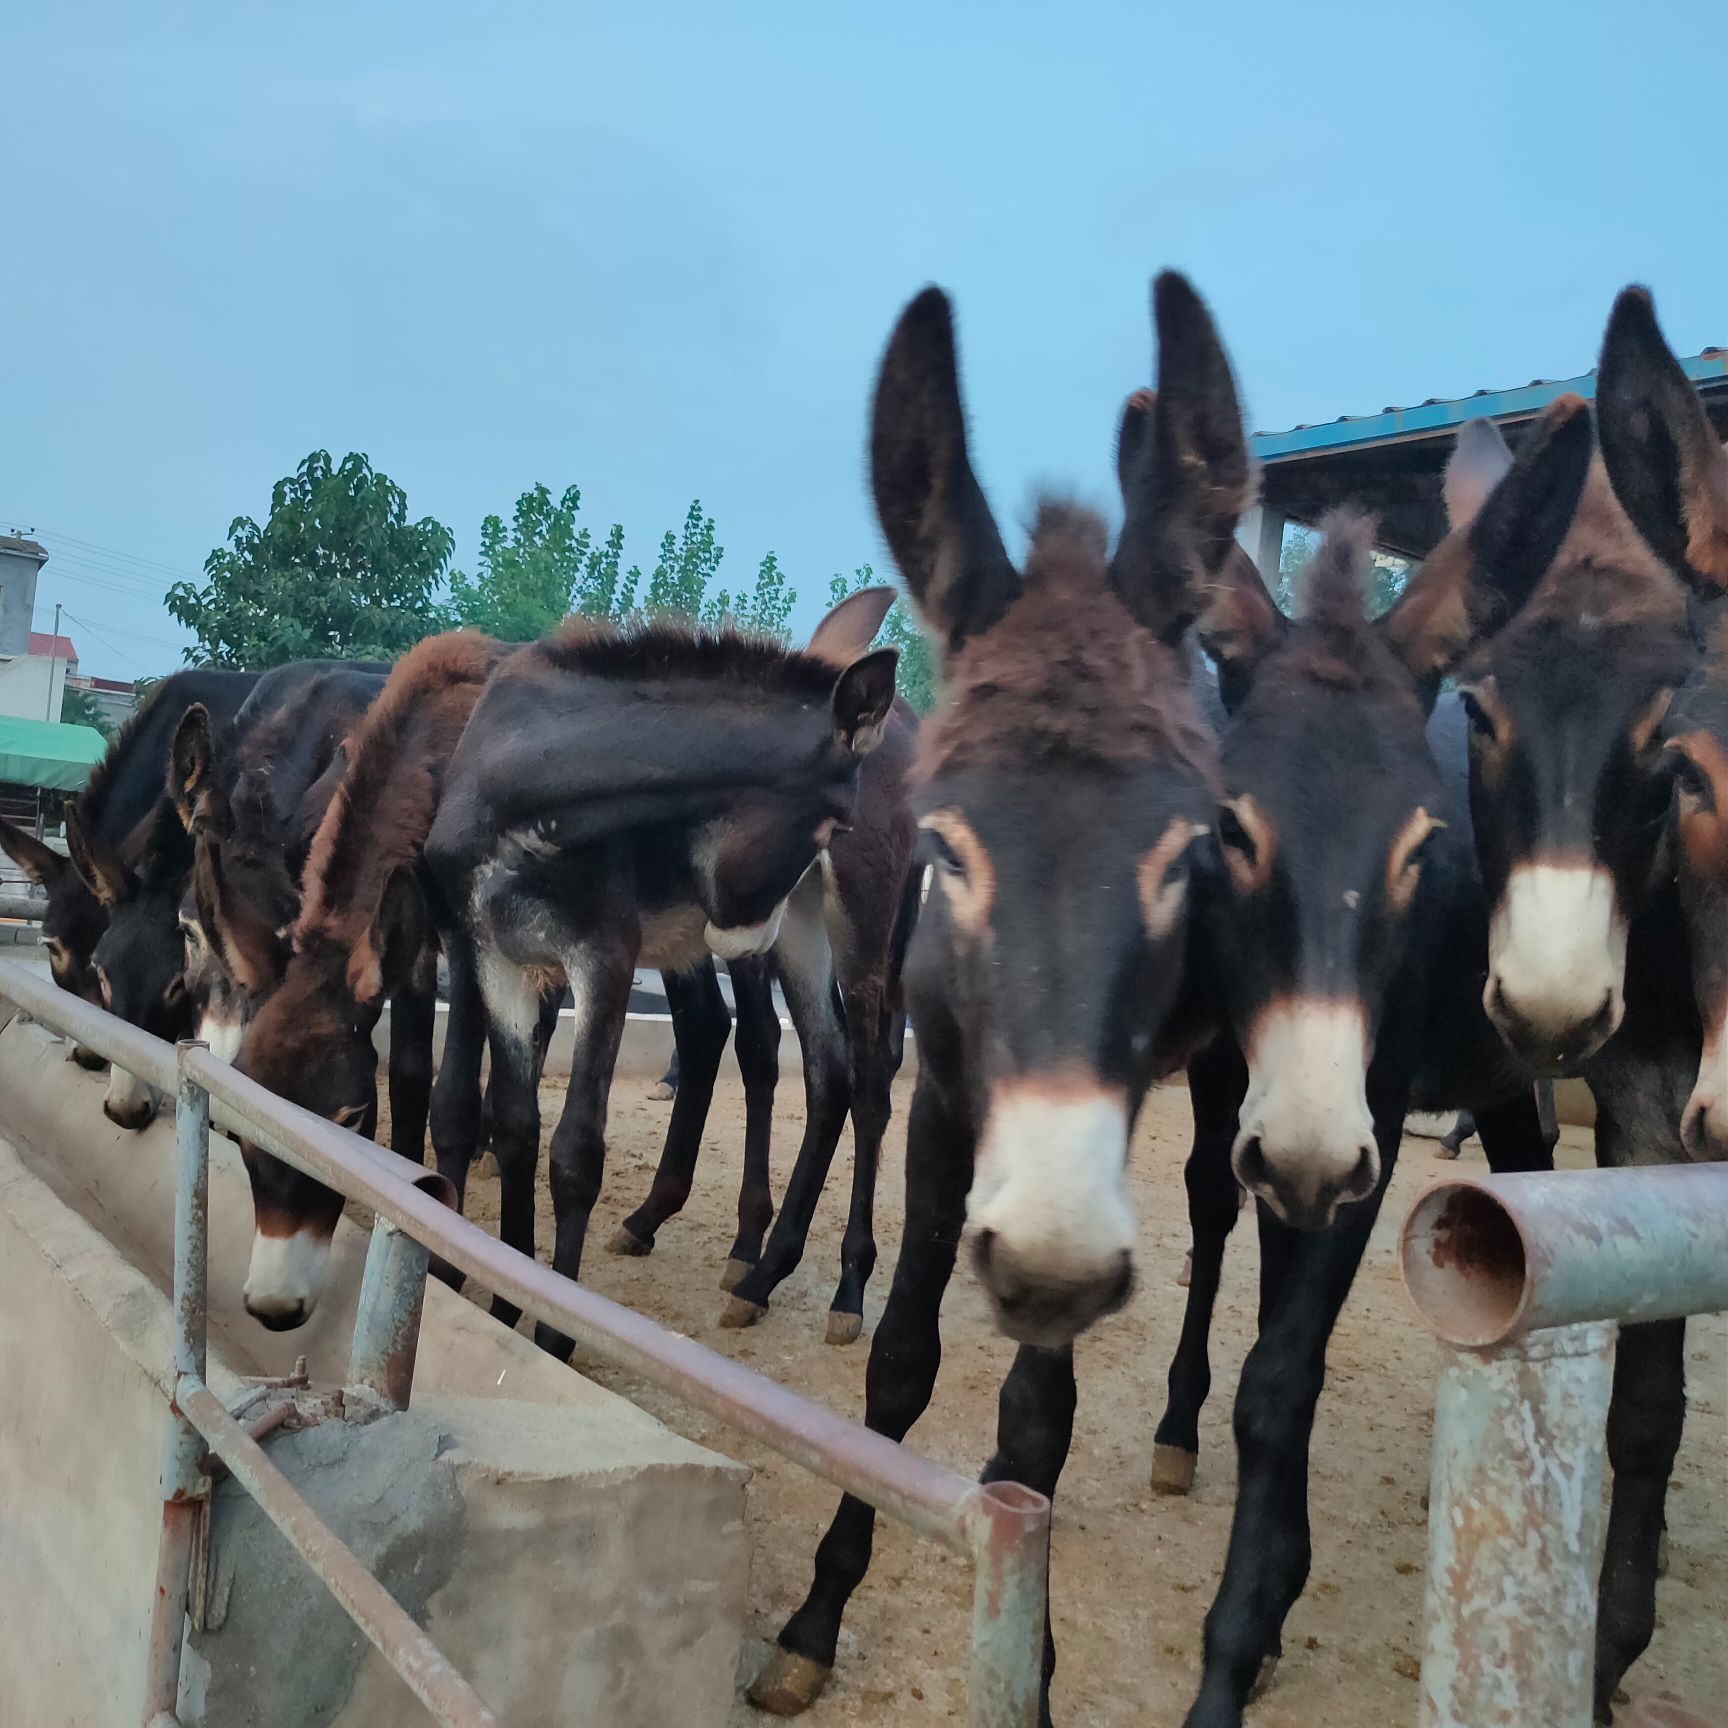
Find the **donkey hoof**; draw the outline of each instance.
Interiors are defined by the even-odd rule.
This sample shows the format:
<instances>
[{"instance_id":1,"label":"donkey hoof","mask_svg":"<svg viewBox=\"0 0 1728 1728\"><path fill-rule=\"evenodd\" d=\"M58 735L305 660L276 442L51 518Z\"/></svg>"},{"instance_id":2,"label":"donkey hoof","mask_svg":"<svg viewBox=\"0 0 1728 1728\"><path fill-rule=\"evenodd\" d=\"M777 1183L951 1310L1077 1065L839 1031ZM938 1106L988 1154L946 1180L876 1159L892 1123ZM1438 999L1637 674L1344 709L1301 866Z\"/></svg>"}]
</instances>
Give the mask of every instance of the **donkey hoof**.
<instances>
[{"instance_id":1,"label":"donkey hoof","mask_svg":"<svg viewBox=\"0 0 1728 1728\"><path fill-rule=\"evenodd\" d=\"M1187 1288L1191 1285L1193 1269L1193 1255L1191 1249L1185 1255L1182 1267L1176 1281L1178 1287Z\"/></svg>"},{"instance_id":2,"label":"donkey hoof","mask_svg":"<svg viewBox=\"0 0 1728 1728\"><path fill-rule=\"evenodd\" d=\"M675 1098L675 1088L663 1078L651 1087L645 1095L650 1101L665 1102Z\"/></svg>"},{"instance_id":3,"label":"donkey hoof","mask_svg":"<svg viewBox=\"0 0 1728 1728\"><path fill-rule=\"evenodd\" d=\"M1160 1495L1185 1496L1191 1492L1197 1469L1197 1454L1175 1446L1156 1444L1154 1448L1150 1480L1152 1492Z\"/></svg>"},{"instance_id":4,"label":"donkey hoof","mask_svg":"<svg viewBox=\"0 0 1728 1728\"><path fill-rule=\"evenodd\" d=\"M1249 1702L1255 1702L1262 1698L1272 1688L1281 1658L1275 1654L1263 1659L1249 1695Z\"/></svg>"},{"instance_id":5,"label":"donkey hoof","mask_svg":"<svg viewBox=\"0 0 1728 1728\"><path fill-rule=\"evenodd\" d=\"M759 1709L778 1716L793 1716L803 1713L821 1696L832 1674L832 1667L777 1647L747 1690L748 1701Z\"/></svg>"},{"instance_id":6,"label":"donkey hoof","mask_svg":"<svg viewBox=\"0 0 1728 1728\"><path fill-rule=\"evenodd\" d=\"M637 1236L626 1227L621 1224L607 1244L608 1252L614 1255L629 1257L642 1257L650 1255L653 1251L654 1243Z\"/></svg>"},{"instance_id":7,"label":"donkey hoof","mask_svg":"<svg viewBox=\"0 0 1728 1728\"><path fill-rule=\"evenodd\" d=\"M830 1311L827 1322L826 1342L830 1345L843 1346L853 1344L860 1338L863 1328L863 1318L861 1314L854 1314L837 1311Z\"/></svg>"},{"instance_id":8,"label":"donkey hoof","mask_svg":"<svg viewBox=\"0 0 1728 1728\"><path fill-rule=\"evenodd\" d=\"M768 1313L766 1305L753 1302L733 1294L724 1306L719 1323L725 1329L744 1329L754 1325Z\"/></svg>"},{"instance_id":9,"label":"donkey hoof","mask_svg":"<svg viewBox=\"0 0 1728 1728\"><path fill-rule=\"evenodd\" d=\"M735 1256L728 1259L723 1270L719 1285L722 1292L732 1293L748 1274L754 1269L753 1264Z\"/></svg>"}]
</instances>

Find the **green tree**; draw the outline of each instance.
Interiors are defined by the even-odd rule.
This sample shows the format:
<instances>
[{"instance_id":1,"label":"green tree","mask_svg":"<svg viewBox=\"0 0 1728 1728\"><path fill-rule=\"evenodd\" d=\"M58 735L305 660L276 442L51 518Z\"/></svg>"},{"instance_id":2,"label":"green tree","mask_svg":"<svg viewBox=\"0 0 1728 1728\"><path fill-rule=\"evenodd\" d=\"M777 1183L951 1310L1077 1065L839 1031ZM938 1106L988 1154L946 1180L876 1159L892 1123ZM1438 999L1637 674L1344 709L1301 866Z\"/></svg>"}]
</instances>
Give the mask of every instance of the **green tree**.
<instances>
[{"instance_id":1,"label":"green tree","mask_svg":"<svg viewBox=\"0 0 1728 1728\"><path fill-rule=\"evenodd\" d=\"M661 539L658 560L649 578L643 609L650 618L702 618L709 585L717 574L725 551L716 538L714 518L704 516L699 498L690 503L681 532L667 531ZM716 598L724 612L729 597L723 593Z\"/></svg>"},{"instance_id":2,"label":"green tree","mask_svg":"<svg viewBox=\"0 0 1728 1728\"><path fill-rule=\"evenodd\" d=\"M1321 542L1317 531L1296 525L1287 528L1281 549L1279 573L1273 596L1286 615L1295 616L1300 610L1301 574ZM1367 614L1376 618L1389 608L1402 592L1410 572L1409 560L1375 550L1367 590Z\"/></svg>"},{"instance_id":3,"label":"green tree","mask_svg":"<svg viewBox=\"0 0 1728 1728\"><path fill-rule=\"evenodd\" d=\"M477 575L472 578L460 570L452 572L445 610L449 624L471 626L506 641L532 641L556 626L573 609L576 587L590 548L590 532L575 525L580 506L580 489L571 485L556 501L546 486L538 484L518 498L508 529L498 514L488 515L481 525Z\"/></svg>"},{"instance_id":4,"label":"green tree","mask_svg":"<svg viewBox=\"0 0 1728 1728\"><path fill-rule=\"evenodd\" d=\"M338 465L320 449L273 488L269 517L262 526L246 516L233 520L226 545L210 553L203 584L176 583L166 595L167 610L198 639L186 660L260 669L303 657L394 659L442 622L434 598L452 553L450 531L430 517L410 522L405 492L360 454L349 453Z\"/></svg>"},{"instance_id":5,"label":"green tree","mask_svg":"<svg viewBox=\"0 0 1728 1728\"><path fill-rule=\"evenodd\" d=\"M918 624L903 596L890 609L874 645L895 647L899 652L897 689L917 713L928 714L934 706L941 689L933 646ZM858 590L878 585L872 566L867 563L857 568L850 579L838 573L832 577L829 586L830 607Z\"/></svg>"},{"instance_id":6,"label":"green tree","mask_svg":"<svg viewBox=\"0 0 1728 1728\"><path fill-rule=\"evenodd\" d=\"M60 715L60 723L85 726L95 730L108 740L113 738L113 730L95 698L89 691L65 685Z\"/></svg>"}]
</instances>

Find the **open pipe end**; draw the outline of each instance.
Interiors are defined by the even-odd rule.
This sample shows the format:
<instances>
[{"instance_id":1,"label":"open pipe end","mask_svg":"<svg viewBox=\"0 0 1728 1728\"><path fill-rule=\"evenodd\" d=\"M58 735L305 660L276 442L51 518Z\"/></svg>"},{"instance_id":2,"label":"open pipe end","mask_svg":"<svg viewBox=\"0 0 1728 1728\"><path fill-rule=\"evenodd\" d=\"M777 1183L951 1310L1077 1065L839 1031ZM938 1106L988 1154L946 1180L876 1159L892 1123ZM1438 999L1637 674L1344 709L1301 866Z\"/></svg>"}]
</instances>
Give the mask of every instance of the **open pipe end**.
<instances>
[{"instance_id":1,"label":"open pipe end","mask_svg":"<svg viewBox=\"0 0 1728 1728\"><path fill-rule=\"evenodd\" d=\"M1490 1192L1466 1180L1439 1183L1418 1200L1403 1229L1402 1266L1407 1288L1421 1313L1441 1338L1455 1345L1482 1349L1503 1342L1515 1332L1529 1302L1528 1264L1524 1241L1512 1216Z\"/></svg>"}]
</instances>

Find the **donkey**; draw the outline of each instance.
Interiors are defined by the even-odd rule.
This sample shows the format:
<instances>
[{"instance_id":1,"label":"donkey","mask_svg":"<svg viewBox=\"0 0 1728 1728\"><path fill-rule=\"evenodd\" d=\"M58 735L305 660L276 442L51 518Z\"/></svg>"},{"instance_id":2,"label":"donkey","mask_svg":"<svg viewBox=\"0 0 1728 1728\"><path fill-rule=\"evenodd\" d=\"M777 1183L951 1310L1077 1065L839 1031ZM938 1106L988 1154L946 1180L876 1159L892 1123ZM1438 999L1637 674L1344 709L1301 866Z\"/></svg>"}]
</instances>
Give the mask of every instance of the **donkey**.
<instances>
[{"instance_id":1,"label":"donkey","mask_svg":"<svg viewBox=\"0 0 1728 1728\"><path fill-rule=\"evenodd\" d=\"M1585 1072L1598 1100L1597 1160L1613 1165L1721 1155L1722 867L1716 813L1725 724L1720 618L1704 655L1697 646L1728 582L1728 464L1691 387L1663 339L1648 291L1631 287L1615 302L1599 363L1598 423L1604 465L1620 506L1644 539L1634 548L1611 522L1580 545L1578 563L1500 655L1476 667L1478 800L1501 839L1508 884L1534 865L1549 871L1527 894L1528 913L1547 922L1547 977L1591 979L1567 1001L1550 985L1536 999L1554 1007L1542 1029L1559 1048L1601 1028L1587 1013L1590 994L1605 984L1618 1021ZM1684 1321L1621 1328L1608 1425L1608 1456L1615 1476L1601 1582L1596 1651L1596 1719L1610 1722L1615 1689L1653 1635L1667 1486L1685 1422ZM1594 922L1553 923L1583 878L1593 883ZM1539 659L1544 645L1576 659L1586 685L1558 679ZM1554 806L1563 798L1583 819L1568 828ZM1648 568L1651 553L1671 576L1667 585ZM1522 993L1526 981L1507 967L1507 982ZM1694 591L1687 609L1676 576ZM1675 988L1689 966L1691 992ZM1544 728L1527 740L1514 727Z\"/></svg>"},{"instance_id":2,"label":"donkey","mask_svg":"<svg viewBox=\"0 0 1728 1728\"><path fill-rule=\"evenodd\" d=\"M194 668L161 679L115 737L71 809L84 834L124 858L142 848L163 789L164 766L173 731L186 707L201 702L221 724L231 720L259 682L256 673ZM108 923L109 911L72 862L10 821L0 817L0 846L32 880L48 891L43 917L44 939L56 984L86 1001L100 1006L103 994L91 959ZM73 1056L86 1068L101 1069L105 1060L75 1046Z\"/></svg>"},{"instance_id":3,"label":"donkey","mask_svg":"<svg viewBox=\"0 0 1728 1728\"><path fill-rule=\"evenodd\" d=\"M728 960L767 952L778 936L792 891L853 813L859 762L879 744L890 717L896 653L879 649L840 669L820 657L731 632L712 634L653 624L614 634L574 621L504 667L474 712L425 851L449 961L451 1014L432 1114L439 1168L463 1192L477 1132L482 1025L491 1039L494 1150L501 1174L501 1235L508 1244L533 1254L534 1175L539 1155L536 1031L545 987L561 977L575 994L576 1034L567 1101L550 1146L556 1270L575 1278L603 1168L607 1098L634 970L641 963L681 972L714 955ZM572 1341L542 1325L538 1341L566 1360ZM512 1325L520 1312L500 1300L493 1310Z\"/></svg>"},{"instance_id":4,"label":"donkey","mask_svg":"<svg viewBox=\"0 0 1728 1728\"><path fill-rule=\"evenodd\" d=\"M289 1100L369 1137L376 1126L377 1089L374 1032L386 1001L411 991L413 1000L429 1002L434 937L420 883L421 854L444 788L447 765L485 683L510 649L466 630L424 640L404 657L348 742L348 767L310 846L289 958L279 983L248 1023L235 1063L238 1070ZM241 1140L255 1204L255 1237L243 1302L251 1314L272 1330L292 1329L310 1316L321 1292L342 1196ZM419 1054L423 1087L430 1081L432 1018L412 1028L392 1015L392 1071L396 1071L396 1046ZM423 1133L424 1115L406 1131L416 1141Z\"/></svg>"},{"instance_id":5,"label":"donkey","mask_svg":"<svg viewBox=\"0 0 1728 1728\"><path fill-rule=\"evenodd\" d=\"M865 1420L900 1440L929 1403L940 1359L939 1308L969 1222L974 1266L1001 1330L1022 1346L1002 1390L996 1453L984 1473L1053 1494L1069 1443L1075 1402L1073 1341L1081 1330L1124 1304L1133 1288L1135 1228L1124 1168L1134 1120L1148 1084L1206 1034L1186 972L1190 854L1215 805L1215 762L1181 646L1249 495L1249 466L1233 378L1207 311L1183 277L1165 274L1153 289L1160 385L1145 437L1132 441L1126 520L1112 556L1098 518L1061 502L1040 508L1023 568L1012 564L968 460L949 300L928 288L905 309L883 359L873 410L871 480L884 535L943 661L944 697L922 734L913 797L935 859L934 884L908 951L906 985L921 1056L908 1127L905 1228L890 1295L870 1348ZM813 1702L832 1671L843 1608L869 1567L874 1511L848 1495L817 1551L814 1584L749 1693L760 1708L793 1715ZM1046 1628L1046 1687L1055 1652Z\"/></svg>"},{"instance_id":6,"label":"donkey","mask_svg":"<svg viewBox=\"0 0 1728 1728\"><path fill-rule=\"evenodd\" d=\"M186 710L170 753L169 794L195 850L179 916L187 979L197 1015L198 1036L217 1054L232 1062L252 1014L286 969L292 928L300 909L300 879L311 841L346 768L345 741L385 686L385 674L334 666L308 682L297 701L249 729L240 724L221 733L201 705Z\"/></svg>"},{"instance_id":7,"label":"donkey","mask_svg":"<svg viewBox=\"0 0 1728 1728\"><path fill-rule=\"evenodd\" d=\"M1245 553L1231 552L1201 624L1230 714L1223 745L1223 793L1198 875L1197 912L1224 1032L1189 1068L1196 1137L1187 1175L1195 1235L1187 1314L1154 1451L1154 1486L1185 1492L1197 1452L1197 1416L1209 1382L1205 1344L1225 1238L1236 1219L1238 1183L1258 1200L1262 1262L1259 1336L1244 1365L1234 1412L1241 1474L1225 1572L1206 1624L1203 1677L1188 1728L1235 1728L1256 1679L1279 1654L1282 1623L1305 1583L1311 1554L1306 1508L1308 1447L1330 1334L1349 1291L1390 1177L1408 1108L1470 1107L1495 1169L1551 1166L1530 1074L1506 1051L1481 1006L1488 954L1488 909L1474 865L1459 759L1450 785L1430 747L1429 710L1442 677L1527 594L1566 536L1590 456L1589 415L1573 397L1531 432L1515 468L1494 486L1472 521L1441 544L1383 619L1367 619L1364 592L1372 525L1361 515L1335 514L1307 578L1302 617L1292 622L1276 608ZM1447 480L1452 496L1466 488L1479 440L1467 436Z\"/></svg>"},{"instance_id":8,"label":"donkey","mask_svg":"<svg viewBox=\"0 0 1728 1728\"><path fill-rule=\"evenodd\" d=\"M171 789L173 742L157 771L163 776L154 812L136 829L128 854L108 843L75 806L67 815L69 854L85 884L108 911L108 923L91 957L104 1004L121 1018L170 1041L191 1033L195 1011L186 987L186 945L180 929L180 906L193 859L193 844L180 815ZM225 729L240 741L287 709L301 707L308 689L326 673L328 662L299 662L273 669L259 678ZM153 1120L157 1101L150 1089L122 1070L113 1071L103 1110L118 1125L137 1130Z\"/></svg>"},{"instance_id":9,"label":"donkey","mask_svg":"<svg viewBox=\"0 0 1728 1728\"><path fill-rule=\"evenodd\" d=\"M766 1310L770 1294L799 1263L848 1109L856 1135L852 1201L842 1249L842 1276L828 1317L828 1342L850 1344L861 1334L863 1294L875 1260L873 1221L875 1180L897 1058L892 1033L906 939L916 910L915 831L905 790L917 733L916 715L897 698L881 741L860 766L853 816L792 895L770 956L729 961L738 1013L737 1045L747 1110L739 1227L721 1285L734 1293L721 1324L752 1325ZM614 1253L647 1254L659 1228L688 1198L700 1137L730 1021L710 960L690 973L665 975L681 1073L662 1159L646 1202L625 1221L608 1246ZM782 1213L763 1251L772 1211L769 1152L780 1033L770 988L777 973L799 1038L805 1078L806 1123ZM874 588L843 599L817 627L805 652L841 670L866 653L896 595L891 588Z\"/></svg>"}]
</instances>

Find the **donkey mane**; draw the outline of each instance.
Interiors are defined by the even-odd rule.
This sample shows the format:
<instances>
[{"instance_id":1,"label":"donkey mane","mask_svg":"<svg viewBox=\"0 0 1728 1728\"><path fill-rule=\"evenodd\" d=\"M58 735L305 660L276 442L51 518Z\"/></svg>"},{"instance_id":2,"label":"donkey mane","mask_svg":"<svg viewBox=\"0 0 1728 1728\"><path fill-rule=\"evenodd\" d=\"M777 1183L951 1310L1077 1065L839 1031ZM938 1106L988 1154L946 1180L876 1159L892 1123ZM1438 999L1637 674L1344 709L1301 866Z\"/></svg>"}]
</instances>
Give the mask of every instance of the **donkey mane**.
<instances>
[{"instance_id":1,"label":"donkey mane","mask_svg":"<svg viewBox=\"0 0 1728 1728\"><path fill-rule=\"evenodd\" d=\"M789 693L826 701L834 689L836 667L802 651L788 648L772 637L725 628L715 630L662 621L645 622L621 630L574 617L528 652L542 659L556 670L624 681L690 679L723 682L776 693Z\"/></svg>"},{"instance_id":2,"label":"donkey mane","mask_svg":"<svg viewBox=\"0 0 1728 1728\"><path fill-rule=\"evenodd\" d=\"M917 772L922 778L947 768L1065 758L1079 766L1121 771L1154 760L1173 760L1212 778L1213 748L1195 702L1185 659L1132 617L1109 581L1106 526L1095 512L1066 501L1046 498L1038 504L1021 590L995 625L964 642L944 671L944 702L922 731Z\"/></svg>"},{"instance_id":3,"label":"donkey mane","mask_svg":"<svg viewBox=\"0 0 1728 1728\"><path fill-rule=\"evenodd\" d=\"M321 938L351 948L368 928L395 869L417 864L437 809L446 765L480 693L507 647L474 632L461 630L418 643L395 667L385 688L351 737L349 769L312 841L303 879L303 909L294 931L297 948Z\"/></svg>"},{"instance_id":4,"label":"donkey mane","mask_svg":"<svg viewBox=\"0 0 1728 1728\"><path fill-rule=\"evenodd\" d=\"M157 682L112 738L100 761L95 765L75 805L88 828L99 824L115 778L125 765L134 747L138 735L150 721L172 679L172 675Z\"/></svg>"}]
</instances>

